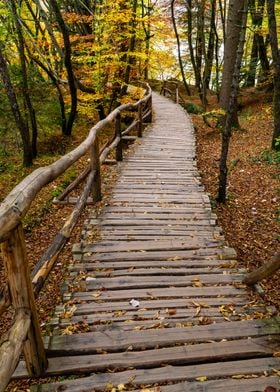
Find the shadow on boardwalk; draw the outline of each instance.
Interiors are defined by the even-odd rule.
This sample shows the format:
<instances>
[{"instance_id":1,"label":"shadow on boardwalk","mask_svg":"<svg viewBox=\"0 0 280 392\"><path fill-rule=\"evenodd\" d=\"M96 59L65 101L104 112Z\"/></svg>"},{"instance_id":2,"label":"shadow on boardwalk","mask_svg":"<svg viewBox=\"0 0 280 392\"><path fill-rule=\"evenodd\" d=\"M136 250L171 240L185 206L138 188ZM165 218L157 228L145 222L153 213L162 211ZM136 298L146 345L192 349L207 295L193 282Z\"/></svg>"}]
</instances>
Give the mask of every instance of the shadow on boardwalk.
<instances>
[{"instance_id":1,"label":"shadow on boardwalk","mask_svg":"<svg viewBox=\"0 0 280 392\"><path fill-rule=\"evenodd\" d=\"M52 322L54 333L45 343L50 357L47 375L77 375L78 378L31 388L35 391L110 391L133 390L158 391L234 391L264 391L269 385L279 389L277 371L280 367L280 359L273 355L279 348L279 320L271 315L262 303L250 303L246 288L241 285L242 271L236 269L235 252L227 246L211 210L210 202L201 185L195 161L195 144L193 128L187 115L179 106L160 96L154 95L155 123L149 127L140 143L121 165L121 175L113 190L110 202L97 217L94 211L86 222L82 241L74 247L73 262L70 266L71 279L65 286L64 304L56 310L56 315ZM92 243L91 239L97 231L101 240ZM17 375L23 374L23 367L20 363ZM267 318L258 320L259 314L267 314Z\"/></svg>"}]
</instances>

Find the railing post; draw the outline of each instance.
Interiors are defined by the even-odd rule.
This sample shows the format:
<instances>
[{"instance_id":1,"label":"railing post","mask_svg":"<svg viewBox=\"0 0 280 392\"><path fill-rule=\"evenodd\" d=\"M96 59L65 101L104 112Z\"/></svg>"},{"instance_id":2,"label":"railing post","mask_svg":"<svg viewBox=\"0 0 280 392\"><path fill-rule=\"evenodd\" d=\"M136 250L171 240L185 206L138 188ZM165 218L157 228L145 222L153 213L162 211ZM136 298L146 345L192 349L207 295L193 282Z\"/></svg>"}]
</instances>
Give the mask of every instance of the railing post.
<instances>
[{"instance_id":1,"label":"railing post","mask_svg":"<svg viewBox=\"0 0 280 392\"><path fill-rule=\"evenodd\" d=\"M34 375L38 376L44 374L47 367L47 360L40 329L39 321L36 309L34 296L30 276L30 272L27 257L24 234L21 222L12 232L7 240L2 245L2 250L4 262L8 280L8 284L12 303L15 310L25 309L30 312L31 318L31 323L27 334L27 338L23 345L23 349L27 370L29 375Z\"/></svg>"},{"instance_id":2,"label":"railing post","mask_svg":"<svg viewBox=\"0 0 280 392\"><path fill-rule=\"evenodd\" d=\"M123 159L123 155L122 151L123 147L122 144L123 144L122 140L121 123L121 115L122 114L118 113L115 120L115 137L119 137L120 138L119 142L116 147L116 160L118 161L122 161Z\"/></svg>"},{"instance_id":3,"label":"railing post","mask_svg":"<svg viewBox=\"0 0 280 392\"><path fill-rule=\"evenodd\" d=\"M150 116L149 114L148 122L149 122L151 123L153 118L152 105L152 95L151 95L148 101L148 107L150 111Z\"/></svg>"},{"instance_id":4,"label":"railing post","mask_svg":"<svg viewBox=\"0 0 280 392\"><path fill-rule=\"evenodd\" d=\"M138 106L138 124L137 135L138 137L142 137L143 125L143 113L142 102L140 102Z\"/></svg>"},{"instance_id":5,"label":"railing post","mask_svg":"<svg viewBox=\"0 0 280 392\"><path fill-rule=\"evenodd\" d=\"M91 170L96 172L92 188L92 197L94 201L98 201L102 200L101 187L101 173L100 169L99 148L99 140L97 134L96 137L90 151L91 155L90 160L91 158Z\"/></svg>"},{"instance_id":6,"label":"railing post","mask_svg":"<svg viewBox=\"0 0 280 392\"><path fill-rule=\"evenodd\" d=\"M176 94L175 98L176 100L176 104L180 103L179 102L179 90L178 83L176 83L176 90L175 94Z\"/></svg>"}]
</instances>

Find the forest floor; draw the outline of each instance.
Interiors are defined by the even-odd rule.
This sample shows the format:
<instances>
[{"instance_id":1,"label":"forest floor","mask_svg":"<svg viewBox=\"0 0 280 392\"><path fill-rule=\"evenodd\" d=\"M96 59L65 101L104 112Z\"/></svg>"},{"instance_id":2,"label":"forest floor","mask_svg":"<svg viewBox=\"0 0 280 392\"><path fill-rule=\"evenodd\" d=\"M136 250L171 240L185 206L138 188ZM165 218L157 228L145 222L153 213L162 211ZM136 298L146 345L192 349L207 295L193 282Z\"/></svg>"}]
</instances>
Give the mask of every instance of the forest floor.
<instances>
[{"instance_id":1,"label":"forest floor","mask_svg":"<svg viewBox=\"0 0 280 392\"><path fill-rule=\"evenodd\" d=\"M218 206L215 200L217 195L220 151L221 141L221 131L216 125L216 118L210 120L212 127L206 125L201 115L192 114L191 116L196 130L198 167L202 177L202 181L211 199L214 210L218 217L218 223L222 228L228 242L237 252L239 265L251 271L259 267L271 259L275 252L280 250L280 152L274 153L270 152L272 134L273 134L272 92L265 92L255 89L250 89L240 92L239 103L240 108L239 116L240 128L233 131L229 149L228 164L229 172L227 194L227 204ZM280 271L272 277L259 283L264 291L265 302L280 310ZM211 96L209 100L209 106L208 111L218 109L216 96ZM192 102L199 104L198 98L192 100Z\"/></svg>"},{"instance_id":2,"label":"forest floor","mask_svg":"<svg viewBox=\"0 0 280 392\"><path fill-rule=\"evenodd\" d=\"M233 131L229 157L230 173L228 191L228 200L225 206L217 206L215 200L218 176L221 132L215 125L215 119L209 120L214 127L207 126L200 114L191 114L197 136L197 151L198 165L206 190L210 195L220 225L230 246L236 249L240 266L245 266L248 270L252 270L271 259L272 255L279 249L280 237L280 157L273 155L269 151L273 127L271 94L251 90L242 93L240 98L242 109L239 114L241 129ZM72 209L68 206L59 206L50 202L53 195L59 185L50 185L47 194L39 195L31 214L26 223L26 231L28 256L32 267L56 233ZM43 331L48 334L48 322L54 308L60 301L60 292L59 287L67 275L67 265L71 257L72 244L78 241L84 218L91 207L89 206L81 218L70 241L64 249L54 270L51 274L37 301L37 306ZM280 308L280 272L273 277L261 283L264 290L266 302ZM103 170L104 185L103 192L105 198L101 204L105 202L116 173L113 166L105 166ZM11 179L7 187L7 177L0 177L0 201L8 191L17 180L16 175L10 174ZM18 382L12 382L6 391L28 391L29 386L37 381L22 380ZM78 145L87 131L85 127L78 135L72 139L69 147L73 148ZM7 328L11 319L11 313L0 320L0 336ZM217 106L216 96L210 96L208 111L215 110ZM0 288L4 285L5 278L0 260ZM193 104L200 105L198 97L195 95L186 99ZM82 162L75 170L79 171L86 162Z\"/></svg>"}]
</instances>

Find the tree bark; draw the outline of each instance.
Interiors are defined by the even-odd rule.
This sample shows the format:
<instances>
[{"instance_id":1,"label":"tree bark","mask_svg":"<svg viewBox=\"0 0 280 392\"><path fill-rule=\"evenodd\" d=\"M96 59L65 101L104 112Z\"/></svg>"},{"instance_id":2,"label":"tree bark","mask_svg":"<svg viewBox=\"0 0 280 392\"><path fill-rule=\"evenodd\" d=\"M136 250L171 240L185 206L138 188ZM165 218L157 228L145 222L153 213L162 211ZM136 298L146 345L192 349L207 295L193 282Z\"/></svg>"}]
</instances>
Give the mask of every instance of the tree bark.
<instances>
[{"instance_id":1,"label":"tree bark","mask_svg":"<svg viewBox=\"0 0 280 392\"><path fill-rule=\"evenodd\" d=\"M221 108L227 112L229 109L229 103L231 95L232 87L232 83L236 60L236 55L238 48L241 28L242 26L243 14L244 0L230 0L229 3L227 23L226 40L224 52L224 64L223 68L221 89L220 96L220 104ZM238 124L237 107L233 108L232 118L233 124Z\"/></svg>"},{"instance_id":2,"label":"tree bark","mask_svg":"<svg viewBox=\"0 0 280 392\"><path fill-rule=\"evenodd\" d=\"M174 4L176 0L172 0L171 3L171 15L172 19L173 27L175 33L177 44L178 57L181 74L183 81L184 86L187 93L190 97L191 93L188 84L186 80L183 63L182 61L181 48L180 38L178 33L175 16L174 8Z\"/></svg>"},{"instance_id":3,"label":"tree bark","mask_svg":"<svg viewBox=\"0 0 280 392\"><path fill-rule=\"evenodd\" d=\"M7 93L13 115L22 140L23 146L23 166L31 166L33 158L28 125L24 120L21 114L15 91L10 78L8 68L4 57L2 44L0 42L0 74Z\"/></svg>"},{"instance_id":4,"label":"tree bark","mask_svg":"<svg viewBox=\"0 0 280 392\"><path fill-rule=\"evenodd\" d=\"M212 0L211 3L211 14L210 29L208 43L207 53L205 61L205 66L203 79L204 81L204 85L206 90L209 89L210 84L212 67L214 58L215 40L215 32L216 28L215 24L216 8L216 0Z\"/></svg>"},{"instance_id":5,"label":"tree bark","mask_svg":"<svg viewBox=\"0 0 280 392\"><path fill-rule=\"evenodd\" d=\"M12 375L18 363L22 350L23 345L30 327L30 312L25 309L18 309L15 315L13 324L9 331L1 337L0 344L0 391L4 391L9 382Z\"/></svg>"},{"instance_id":6,"label":"tree bark","mask_svg":"<svg viewBox=\"0 0 280 392\"><path fill-rule=\"evenodd\" d=\"M22 77L22 93L28 112L28 116L30 120L32 131L32 140L31 144L32 150L32 156L34 159L37 155L37 138L38 134L36 118L35 112L30 98L29 88L25 54L25 44L22 29L21 23L19 21L19 17L17 12L17 8L15 0L10 0L10 3L18 40L18 49L21 67Z\"/></svg>"},{"instance_id":7,"label":"tree bark","mask_svg":"<svg viewBox=\"0 0 280 392\"><path fill-rule=\"evenodd\" d=\"M72 132L73 123L76 117L77 109L77 89L75 81L75 78L72 65L71 54L71 45L68 30L66 25L61 14L58 4L56 0L49 0L50 3L58 24L62 33L64 44L64 62L67 73L70 93L71 97L71 107L69 115L65 129L65 135L70 136Z\"/></svg>"},{"instance_id":8,"label":"tree bark","mask_svg":"<svg viewBox=\"0 0 280 392\"><path fill-rule=\"evenodd\" d=\"M265 279L269 277L275 273L280 269L280 253L278 252L273 256L272 260L266 263L262 266L254 271L250 273L243 279L243 283L250 286L255 284L262 280L263 279Z\"/></svg>"},{"instance_id":9,"label":"tree bark","mask_svg":"<svg viewBox=\"0 0 280 392\"><path fill-rule=\"evenodd\" d=\"M217 201L220 203L226 203L226 196L227 176L228 172L227 165L227 159L228 153L232 127L235 121L236 103L236 99L238 91L239 85L239 78L244 45L245 41L246 27L247 18L248 0L244 0L242 15L241 30L240 29L239 42L238 49L235 55L234 71L233 73L231 85L231 93L226 118L226 122L223 130L222 139L222 145L220 161L219 187Z\"/></svg>"},{"instance_id":10,"label":"tree bark","mask_svg":"<svg viewBox=\"0 0 280 392\"><path fill-rule=\"evenodd\" d=\"M249 0L249 8L251 16L253 27L257 31L254 31L253 41L252 46L251 52L251 56L248 73L246 81L246 87L251 87L255 85L256 72L258 61L260 57L259 52L260 54L260 47L259 49L261 43L260 36L258 29L261 28L263 20L263 16L265 0L258 0L257 9L256 7L255 0Z\"/></svg>"},{"instance_id":11,"label":"tree bark","mask_svg":"<svg viewBox=\"0 0 280 392\"><path fill-rule=\"evenodd\" d=\"M280 52L278 47L277 26L275 12L275 0L267 0L267 9L269 26L270 42L272 52L274 73L273 77L274 81L274 130L272 138L272 148L280 151Z\"/></svg>"}]
</instances>

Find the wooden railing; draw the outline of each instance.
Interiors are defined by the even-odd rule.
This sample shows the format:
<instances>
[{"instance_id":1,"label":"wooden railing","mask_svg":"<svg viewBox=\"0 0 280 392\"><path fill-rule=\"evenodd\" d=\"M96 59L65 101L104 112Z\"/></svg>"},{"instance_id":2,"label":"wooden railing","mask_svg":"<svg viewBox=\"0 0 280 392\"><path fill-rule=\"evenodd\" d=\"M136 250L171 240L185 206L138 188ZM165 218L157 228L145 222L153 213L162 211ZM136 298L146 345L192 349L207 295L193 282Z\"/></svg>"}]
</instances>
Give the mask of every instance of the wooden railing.
<instances>
[{"instance_id":1,"label":"wooden railing","mask_svg":"<svg viewBox=\"0 0 280 392\"><path fill-rule=\"evenodd\" d=\"M87 138L75 149L62 157L52 164L35 170L13 189L0 206L0 240L5 269L8 283L1 291L0 304L0 315L11 305L16 309L12 327L0 340L0 391L4 391L14 371L23 349L27 369L30 376L44 374L47 367L47 360L35 305L35 296L39 293L61 250L68 239L90 195L93 202L101 200L101 186L100 165L104 163L109 153L115 149L116 153L116 161L122 161L123 138L127 136L132 130L136 130L138 138L142 136L143 125L152 120L152 92L148 84L145 85L146 92L144 97L137 102L120 106L112 112L103 120L99 122L91 129ZM36 196L45 186L56 179L88 152L90 153L90 164L58 199L62 201L77 185L87 177L84 188L76 203L73 212L37 264L31 274L29 269L22 221ZM114 138L99 153L99 132L112 123L115 128ZM136 112L136 118L125 130L121 130L121 114L128 111Z\"/></svg>"},{"instance_id":2,"label":"wooden railing","mask_svg":"<svg viewBox=\"0 0 280 392\"><path fill-rule=\"evenodd\" d=\"M163 82L160 93L161 95L169 97L173 99L175 103L179 103L179 91L178 82L174 81L163 81Z\"/></svg>"}]
</instances>

